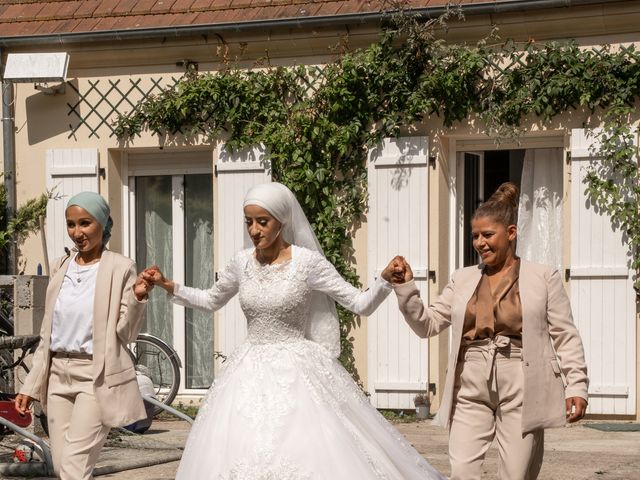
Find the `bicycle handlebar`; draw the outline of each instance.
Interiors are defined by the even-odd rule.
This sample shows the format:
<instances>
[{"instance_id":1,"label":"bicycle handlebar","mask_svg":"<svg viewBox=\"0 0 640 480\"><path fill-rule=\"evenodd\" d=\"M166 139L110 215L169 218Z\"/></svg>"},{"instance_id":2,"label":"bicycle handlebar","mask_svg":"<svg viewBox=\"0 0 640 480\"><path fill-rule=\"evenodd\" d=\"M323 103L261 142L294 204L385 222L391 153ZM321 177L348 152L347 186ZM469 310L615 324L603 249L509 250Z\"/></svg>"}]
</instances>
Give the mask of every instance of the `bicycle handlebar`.
<instances>
[{"instance_id":1,"label":"bicycle handlebar","mask_svg":"<svg viewBox=\"0 0 640 480\"><path fill-rule=\"evenodd\" d=\"M13 350L20 349L27 350L35 346L39 343L40 339L40 335L25 335L23 336L14 336L0 337L0 350Z\"/></svg>"}]
</instances>

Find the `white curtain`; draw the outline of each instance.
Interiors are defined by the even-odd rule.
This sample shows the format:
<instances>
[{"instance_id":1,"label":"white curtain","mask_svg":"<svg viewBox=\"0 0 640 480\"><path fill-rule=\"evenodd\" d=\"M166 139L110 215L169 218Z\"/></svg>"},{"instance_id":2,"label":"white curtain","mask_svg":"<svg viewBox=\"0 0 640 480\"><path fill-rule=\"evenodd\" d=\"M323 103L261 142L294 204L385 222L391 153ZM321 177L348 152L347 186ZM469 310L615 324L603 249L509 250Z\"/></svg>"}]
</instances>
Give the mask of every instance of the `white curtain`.
<instances>
[{"instance_id":1,"label":"white curtain","mask_svg":"<svg viewBox=\"0 0 640 480\"><path fill-rule=\"evenodd\" d=\"M212 313L188 309L187 314L187 388L207 388L213 383L213 362L214 358L213 341L214 335ZM193 237L186 253L192 277L191 282L193 286L201 288L210 288L214 282L212 235L212 224L211 220L198 219L194 224L187 227L193 230Z\"/></svg>"},{"instance_id":2,"label":"white curtain","mask_svg":"<svg viewBox=\"0 0 640 480\"><path fill-rule=\"evenodd\" d=\"M518 217L518 230L517 253L523 259L552 266L558 269L562 269L563 221L562 203L563 189L562 153L561 148L542 148L540 149L530 149L525 152L521 182L521 190Z\"/></svg>"},{"instance_id":3,"label":"white curtain","mask_svg":"<svg viewBox=\"0 0 640 480\"><path fill-rule=\"evenodd\" d=\"M173 244L172 227L171 176L159 176L157 177L137 177L136 192L139 224L142 228L138 232L138 250L137 254L138 270L153 265L158 265L166 275L173 275ZM172 308L165 293L160 289L154 289L149 296L146 312L146 318L145 331L158 336L169 343L173 344L173 327Z\"/></svg>"}]
</instances>

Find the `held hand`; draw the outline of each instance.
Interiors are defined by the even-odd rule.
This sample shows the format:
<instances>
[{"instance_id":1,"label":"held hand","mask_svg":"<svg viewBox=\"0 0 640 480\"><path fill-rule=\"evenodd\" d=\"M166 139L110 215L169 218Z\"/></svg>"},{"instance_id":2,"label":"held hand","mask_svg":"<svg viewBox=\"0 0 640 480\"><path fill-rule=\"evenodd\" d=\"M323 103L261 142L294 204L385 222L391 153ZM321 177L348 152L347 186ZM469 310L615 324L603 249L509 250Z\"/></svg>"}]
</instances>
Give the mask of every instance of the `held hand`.
<instances>
[{"instance_id":1,"label":"held hand","mask_svg":"<svg viewBox=\"0 0 640 480\"><path fill-rule=\"evenodd\" d=\"M160 269L156 264L152 266L147 268L140 273L141 277L146 281L155 285L161 282L164 277Z\"/></svg>"},{"instance_id":2,"label":"held hand","mask_svg":"<svg viewBox=\"0 0 640 480\"><path fill-rule=\"evenodd\" d=\"M412 270L410 266L403 257L404 274L404 278L402 283L405 283L410 281L413 280L414 276Z\"/></svg>"},{"instance_id":3,"label":"held hand","mask_svg":"<svg viewBox=\"0 0 640 480\"><path fill-rule=\"evenodd\" d=\"M165 278L160 269L157 265L155 265L145 269L145 270L141 272L141 278L147 282L153 285L157 285L161 287L171 294L174 290L174 282L166 278Z\"/></svg>"},{"instance_id":4,"label":"held hand","mask_svg":"<svg viewBox=\"0 0 640 480\"><path fill-rule=\"evenodd\" d=\"M18 394L15 398L14 403L15 401L15 407L18 412L22 415L24 415L30 410L31 404L34 399L27 395L22 394Z\"/></svg>"},{"instance_id":5,"label":"held hand","mask_svg":"<svg viewBox=\"0 0 640 480\"><path fill-rule=\"evenodd\" d=\"M138 301L140 301L148 297L149 292L154 288L154 284L148 281L143 278L143 273L141 272L137 277L133 289L134 293Z\"/></svg>"},{"instance_id":6,"label":"held hand","mask_svg":"<svg viewBox=\"0 0 640 480\"><path fill-rule=\"evenodd\" d=\"M586 400L581 397L570 397L565 400L566 404L566 417L568 423L573 423L578 421L583 418L586 412L587 403Z\"/></svg>"},{"instance_id":7,"label":"held hand","mask_svg":"<svg viewBox=\"0 0 640 480\"><path fill-rule=\"evenodd\" d=\"M384 270L381 274L382 278L388 282L394 284L404 283L405 273L405 263L404 258L400 256L397 256L392 259Z\"/></svg>"}]
</instances>

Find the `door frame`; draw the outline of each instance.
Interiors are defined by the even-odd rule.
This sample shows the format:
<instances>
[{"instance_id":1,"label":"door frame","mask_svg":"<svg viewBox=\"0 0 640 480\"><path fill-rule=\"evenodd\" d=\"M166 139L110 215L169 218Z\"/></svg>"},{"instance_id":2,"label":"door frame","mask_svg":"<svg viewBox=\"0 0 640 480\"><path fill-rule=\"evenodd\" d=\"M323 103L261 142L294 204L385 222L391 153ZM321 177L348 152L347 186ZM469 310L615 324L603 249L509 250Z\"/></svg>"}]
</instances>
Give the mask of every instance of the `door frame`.
<instances>
[{"instance_id":1,"label":"door frame","mask_svg":"<svg viewBox=\"0 0 640 480\"><path fill-rule=\"evenodd\" d=\"M565 131L551 131L544 134L526 135L514 141L506 141L499 143L497 139L474 135L450 136L448 144L449 148L448 158L449 172L449 237L451 242L448 246L449 272L452 273L463 265L463 257L464 205L464 163L462 153L477 153L492 150L502 150L548 148L563 148L566 152L569 147L569 137ZM564 164L563 169L563 188L566 193L569 187L568 180L568 170ZM570 228L565 206L565 218L564 243L570 236ZM565 265L568 260L568 249L563 249Z\"/></svg>"},{"instance_id":2,"label":"door frame","mask_svg":"<svg viewBox=\"0 0 640 480\"><path fill-rule=\"evenodd\" d=\"M214 183L213 150L196 150L184 152L124 152L122 159L122 202L123 254L136 261L136 241L135 176L172 176L172 192L180 192L180 194L172 197L172 218L182 220L172 223L173 239L172 245L173 265L172 279L184 285L185 275L184 250L184 213L182 206L184 199L184 185L181 176L192 174L210 174ZM185 307L173 303L173 346L181 361L179 395L204 395L208 389L186 389L186 318ZM140 164L134 166L130 164L139 159Z\"/></svg>"}]
</instances>

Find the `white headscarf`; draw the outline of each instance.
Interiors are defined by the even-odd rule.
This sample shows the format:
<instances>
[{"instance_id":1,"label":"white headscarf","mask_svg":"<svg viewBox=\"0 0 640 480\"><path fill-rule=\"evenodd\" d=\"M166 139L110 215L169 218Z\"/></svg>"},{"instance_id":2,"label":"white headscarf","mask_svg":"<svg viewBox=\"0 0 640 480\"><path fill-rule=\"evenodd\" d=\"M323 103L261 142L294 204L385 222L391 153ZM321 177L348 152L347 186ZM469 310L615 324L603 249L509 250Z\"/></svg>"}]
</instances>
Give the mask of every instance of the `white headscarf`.
<instances>
[{"instance_id":1,"label":"white headscarf","mask_svg":"<svg viewBox=\"0 0 640 480\"><path fill-rule=\"evenodd\" d=\"M285 185L275 182L255 185L246 194L243 206L256 205L266 210L282 224L282 231L283 239L288 243L324 254L307 218L294 194ZM314 291L312 294L310 316L307 322L305 337L322 345L336 358L340 355L340 331L338 317L334 301L322 292ZM245 239L247 243L251 242L245 229Z\"/></svg>"}]
</instances>

